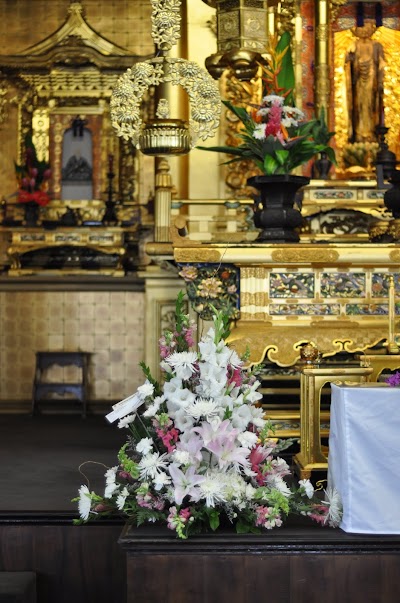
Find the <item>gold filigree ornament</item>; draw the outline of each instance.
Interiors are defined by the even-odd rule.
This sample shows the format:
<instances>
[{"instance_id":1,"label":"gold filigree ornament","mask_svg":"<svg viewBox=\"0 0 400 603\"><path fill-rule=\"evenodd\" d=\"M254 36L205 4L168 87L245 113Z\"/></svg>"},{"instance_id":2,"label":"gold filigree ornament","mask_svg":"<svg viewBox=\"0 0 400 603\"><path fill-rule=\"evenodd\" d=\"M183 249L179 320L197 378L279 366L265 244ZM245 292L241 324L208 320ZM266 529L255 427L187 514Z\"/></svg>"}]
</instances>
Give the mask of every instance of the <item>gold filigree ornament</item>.
<instances>
[{"instance_id":1,"label":"gold filigree ornament","mask_svg":"<svg viewBox=\"0 0 400 603\"><path fill-rule=\"evenodd\" d=\"M152 37L159 50L155 57L136 64L120 77L113 91L110 103L111 119L117 134L125 140L131 140L136 147L146 155L179 155L187 153L195 146L198 139L204 140L214 135L219 125L221 110L221 101L218 87L207 71L193 62L180 58L174 58L165 56L180 36L180 12L181 0L152 0ZM180 86L187 92L190 108L190 118L188 123L181 119L170 118L168 101L164 98L159 99L155 118L144 122L141 115L141 104L150 87L157 87L164 83Z\"/></svg>"}]
</instances>

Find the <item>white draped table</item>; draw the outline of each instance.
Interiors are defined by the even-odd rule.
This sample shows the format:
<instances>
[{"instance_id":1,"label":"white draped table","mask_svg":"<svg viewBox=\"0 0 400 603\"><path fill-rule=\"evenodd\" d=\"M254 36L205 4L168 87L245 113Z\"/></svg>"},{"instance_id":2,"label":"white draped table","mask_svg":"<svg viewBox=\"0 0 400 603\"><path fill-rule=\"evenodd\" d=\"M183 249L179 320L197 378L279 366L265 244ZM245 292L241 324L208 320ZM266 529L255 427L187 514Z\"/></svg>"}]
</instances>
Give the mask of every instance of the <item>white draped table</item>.
<instances>
[{"instance_id":1,"label":"white draped table","mask_svg":"<svg viewBox=\"0 0 400 603\"><path fill-rule=\"evenodd\" d=\"M379 384L370 383L362 385L332 385L328 466L328 485L336 487L340 494L343 504L343 518L340 526L344 531L352 533L400 534L400 388Z\"/></svg>"}]
</instances>

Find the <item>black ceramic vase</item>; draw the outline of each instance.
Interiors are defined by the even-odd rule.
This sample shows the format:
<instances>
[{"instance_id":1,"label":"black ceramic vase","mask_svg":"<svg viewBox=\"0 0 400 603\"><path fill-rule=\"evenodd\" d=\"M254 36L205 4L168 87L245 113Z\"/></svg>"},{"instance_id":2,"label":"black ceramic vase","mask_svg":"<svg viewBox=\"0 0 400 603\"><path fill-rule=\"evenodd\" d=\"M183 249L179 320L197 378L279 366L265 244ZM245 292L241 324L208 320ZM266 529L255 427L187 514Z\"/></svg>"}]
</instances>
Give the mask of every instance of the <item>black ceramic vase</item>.
<instances>
[{"instance_id":1,"label":"black ceramic vase","mask_svg":"<svg viewBox=\"0 0 400 603\"><path fill-rule=\"evenodd\" d=\"M29 201L24 203L24 226L36 226L38 222L40 210L39 205L34 201Z\"/></svg>"},{"instance_id":2,"label":"black ceramic vase","mask_svg":"<svg viewBox=\"0 0 400 603\"><path fill-rule=\"evenodd\" d=\"M302 223L301 211L296 206L296 196L300 189L308 184L310 180L306 177L287 174L269 176L265 175L248 178L247 184L259 190L259 196L254 214L254 225L261 230L256 241L261 242L282 243L289 242L298 242L300 237L297 229Z\"/></svg>"},{"instance_id":3,"label":"black ceramic vase","mask_svg":"<svg viewBox=\"0 0 400 603\"><path fill-rule=\"evenodd\" d=\"M329 173L332 166L332 161L330 161L326 152L321 152L319 159L315 161L315 166L317 171L318 179L326 180L329 179Z\"/></svg>"}]
</instances>

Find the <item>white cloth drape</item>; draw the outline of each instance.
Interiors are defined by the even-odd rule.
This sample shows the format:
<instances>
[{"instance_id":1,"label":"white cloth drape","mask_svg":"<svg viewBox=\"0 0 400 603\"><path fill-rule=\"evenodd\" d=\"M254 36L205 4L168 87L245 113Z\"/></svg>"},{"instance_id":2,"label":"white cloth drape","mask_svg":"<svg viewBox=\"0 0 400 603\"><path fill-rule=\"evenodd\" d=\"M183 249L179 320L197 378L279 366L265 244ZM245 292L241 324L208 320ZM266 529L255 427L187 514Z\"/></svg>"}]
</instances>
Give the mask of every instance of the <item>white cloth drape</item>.
<instances>
[{"instance_id":1,"label":"white cloth drape","mask_svg":"<svg viewBox=\"0 0 400 603\"><path fill-rule=\"evenodd\" d=\"M343 518L340 526L344 531L354 533L400 534L400 388L374 384L369 384L354 386L339 386L332 384L328 468L328 484L335 487L341 495L343 504Z\"/></svg>"}]
</instances>

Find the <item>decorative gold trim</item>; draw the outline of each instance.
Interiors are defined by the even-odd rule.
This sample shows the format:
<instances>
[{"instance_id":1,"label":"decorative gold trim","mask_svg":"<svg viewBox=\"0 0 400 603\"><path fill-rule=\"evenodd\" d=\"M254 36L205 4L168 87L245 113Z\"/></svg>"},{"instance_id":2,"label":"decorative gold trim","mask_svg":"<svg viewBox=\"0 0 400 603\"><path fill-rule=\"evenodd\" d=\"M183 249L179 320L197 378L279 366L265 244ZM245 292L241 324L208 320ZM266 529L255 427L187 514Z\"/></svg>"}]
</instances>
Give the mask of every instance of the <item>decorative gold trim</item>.
<instances>
[{"instance_id":1,"label":"decorative gold trim","mask_svg":"<svg viewBox=\"0 0 400 603\"><path fill-rule=\"evenodd\" d=\"M340 256L338 252L331 250L309 249L301 249L298 248L294 249L282 249L273 251L271 255L274 262L285 264L290 263L330 263L338 261Z\"/></svg>"}]
</instances>

